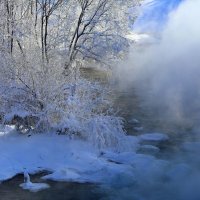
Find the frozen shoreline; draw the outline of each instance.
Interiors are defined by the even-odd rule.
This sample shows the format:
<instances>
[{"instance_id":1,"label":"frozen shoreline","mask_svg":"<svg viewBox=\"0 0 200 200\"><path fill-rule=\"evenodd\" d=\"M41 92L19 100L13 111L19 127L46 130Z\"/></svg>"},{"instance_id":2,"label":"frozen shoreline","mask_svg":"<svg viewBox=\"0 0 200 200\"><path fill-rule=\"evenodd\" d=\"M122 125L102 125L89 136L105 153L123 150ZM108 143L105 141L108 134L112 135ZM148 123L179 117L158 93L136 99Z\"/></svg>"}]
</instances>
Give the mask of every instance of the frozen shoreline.
<instances>
[{"instance_id":1,"label":"frozen shoreline","mask_svg":"<svg viewBox=\"0 0 200 200\"><path fill-rule=\"evenodd\" d=\"M182 144L182 153L188 158L184 159L181 154L177 154L174 160L163 160L156 158L155 153L159 150L157 146L143 144L143 140L151 142L155 140L157 145L164 140L170 139L164 134L156 133L144 134L137 137L131 136L125 136L134 146L133 151L125 151L117 152L110 149L105 149L99 150L85 141L70 139L66 136L53 134L35 134L31 136L17 134L13 127L8 126L2 131L0 131L0 182L4 183L5 180L12 179L16 174L32 175L37 174L42 171L49 171L47 175L41 174L38 183L31 179L24 183L22 178L21 183L18 183L19 187L32 192L37 192L44 189L48 189L50 186L46 180L51 180L61 182L89 183L98 185L105 193L108 192L110 199L147 199L160 200L157 196L157 187L160 188L162 199L166 200L171 199L178 188L179 192L175 195L182 200L188 200L182 197L183 195L196 196L200 197L199 190L195 188L196 183L199 183L199 173L195 166L199 163L198 156L195 156L195 163L193 155L198 155L199 149L199 143L186 143ZM153 154L138 153L141 148ZM192 160L190 164L186 163L188 159ZM186 178L189 180L185 183Z\"/></svg>"},{"instance_id":2,"label":"frozen shoreline","mask_svg":"<svg viewBox=\"0 0 200 200\"><path fill-rule=\"evenodd\" d=\"M167 161L158 160L153 156L141 154L137 154L136 151L128 152L117 152L107 149L101 151L95 148L87 142L83 141L70 139L66 136L51 134L38 134L30 136L17 134L12 127L7 126L4 131L1 131L0 140L0 182L10 179L18 174L23 174L25 170L30 174L35 174L42 171L50 171L50 174L41 178L59 181L86 183L115 184L122 184L124 178L130 179L132 181L137 181L139 175L145 171L148 175L155 173L159 170L159 167L165 165ZM131 140L133 145L137 146L139 142L138 138L133 136L124 136Z\"/></svg>"}]
</instances>

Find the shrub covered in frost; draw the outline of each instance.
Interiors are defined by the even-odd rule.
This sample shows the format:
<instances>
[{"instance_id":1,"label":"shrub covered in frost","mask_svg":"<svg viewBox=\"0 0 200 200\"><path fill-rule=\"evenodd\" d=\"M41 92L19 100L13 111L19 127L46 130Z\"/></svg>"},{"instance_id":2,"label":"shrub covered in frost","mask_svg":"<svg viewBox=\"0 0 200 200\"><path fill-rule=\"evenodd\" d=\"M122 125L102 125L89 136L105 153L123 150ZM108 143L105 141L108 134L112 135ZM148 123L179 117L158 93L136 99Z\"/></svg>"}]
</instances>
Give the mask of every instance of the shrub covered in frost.
<instances>
[{"instance_id":1,"label":"shrub covered in frost","mask_svg":"<svg viewBox=\"0 0 200 200\"><path fill-rule=\"evenodd\" d=\"M0 97L0 109L2 121L5 123L15 124L17 129L21 132L43 132L54 131L60 134L66 134L73 138L76 137L84 139L89 141L97 147L102 148L107 146L112 147L120 145L120 141L124 134L122 127L122 119L114 116L110 100L109 101L110 90L102 87L100 84L92 82L92 83L80 77L75 80L72 77L64 76L61 65L57 62L47 66L41 66L41 61L35 60L34 65L26 62L26 65L12 61L8 67L8 63L2 62L1 68L3 76L0 77Z\"/></svg>"}]
</instances>

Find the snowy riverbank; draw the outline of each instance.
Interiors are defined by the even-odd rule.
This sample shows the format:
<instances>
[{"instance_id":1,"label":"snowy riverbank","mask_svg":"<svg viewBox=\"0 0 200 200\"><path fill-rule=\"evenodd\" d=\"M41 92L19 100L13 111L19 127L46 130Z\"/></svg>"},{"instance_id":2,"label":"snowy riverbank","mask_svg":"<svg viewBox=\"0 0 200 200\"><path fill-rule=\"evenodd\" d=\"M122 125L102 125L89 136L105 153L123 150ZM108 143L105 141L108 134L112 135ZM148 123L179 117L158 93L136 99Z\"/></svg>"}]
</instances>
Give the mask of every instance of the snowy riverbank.
<instances>
[{"instance_id":1,"label":"snowy riverbank","mask_svg":"<svg viewBox=\"0 0 200 200\"><path fill-rule=\"evenodd\" d=\"M166 161L158 160L153 156L141 154L137 154L136 151L140 146L141 139L133 136L125 136L132 144L135 150L131 152L115 152L107 149L101 150L96 149L87 142L69 139L67 136L51 134L37 134L29 137L26 135L21 135L15 132L14 128L6 125L5 129L0 132L0 181L4 181L12 178L17 174L22 174L26 172L30 174L35 174L41 171L48 171L51 173L41 178L44 179L49 179L59 181L86 183L115 184L123 184L123 178L128 179L131 181L135 181L141 174L145 173L148 175L158 172L163 167L159 167L166 164ZM31 188L23 187L26 189L32 189ZM152 140L153 135L151 135Z\"/></svg>"},{"instance_id":2,"label":"snowy riverbank","mask_svg":"<svg viewBox=\"0 0 200 200\"><path fill-rule=\"evenodd\" d=\"M132 151L128 150L119 152L109 149L97 149L85 141L70 139L66 136L53 134L36 134L29 136L16 133L13 127L8 126L1 128L0 135L0 181L2 185L6 184L4 181L11 179L18 174L23 174L28 181L24 183L23 176L21 176L21 182L18 182L18 186L31 192L35 192L52 187L47 180L59 181L63 182L88 183L97 184L102 189L104 194L108 194L109 199L133 199L166 200L175 198L181 200L198 200L200 195L197 186L199 183L199 173L197 168L200 162L198 158L199 147L199 143L184 143L181 147L181 152L175 154L173 158L162 160L156 156L156 152L159 152L159 145L171 139L168 136L161 133L148 133L137 136L124 136L133 146ZM32 181L33 174L38 174L39 178L37 182ZM43 171L47 173L38 173ZM31 179L29 181L29 174Z\"/></svg>"}]
</instances>

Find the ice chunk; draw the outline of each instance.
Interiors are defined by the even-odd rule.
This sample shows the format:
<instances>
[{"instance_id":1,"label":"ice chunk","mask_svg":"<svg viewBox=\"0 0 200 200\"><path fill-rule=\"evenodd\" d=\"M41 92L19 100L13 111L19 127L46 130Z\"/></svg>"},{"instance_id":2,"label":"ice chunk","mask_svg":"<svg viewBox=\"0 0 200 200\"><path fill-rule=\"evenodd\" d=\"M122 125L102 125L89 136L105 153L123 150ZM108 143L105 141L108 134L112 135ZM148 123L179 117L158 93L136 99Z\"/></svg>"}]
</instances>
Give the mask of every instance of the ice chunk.
<instances>
[{"instance_id":1,"label":"ice chunk","mask_svg":"<svg viewBox=\"0 0 200 200\"><path fill-rule=\"evenodd\" d=\"M161 150L157 147L152 145L141 145L139 149L139 152L146 153L151 153L152 154L157 153Z\"/></svg>"},{"instance_id":2,"label":"ice chunk","mask_svg":"<svg viewBox=\"0 0 200 200\"><path fill-rule=\"evenodd\" d=\"M37 183L28 182L20 184L20 188L21 187L26 190L28 190L32 192L36 192L46 189L50 187L48 184L44 183Z\"/></svg>"},{"instance_id":3,"label":"ice chunk","mask_svg":"<svg viewBox=\"0 0 200 200\"><path fill-rule=\"evenodd\" d=\"M143 131L145 129L142 127L134 127L134 130L140 132L138 131Z\"/></svg>"},{"instance_id":4,"label":"ice chunk","mask_svg":"<svg viewBox=\"0 0 200 200\"><path fill-rule=\"evenodd\" d=\"M30 177L26 169L25 168L24 175L24 183L20 184L20 188L21 187L26 190L28 190L32 192L37 192L41 190L46 189L50 187L48 184L44 183L32 183L30 179Z\"/></svg>"},{"instance_id":5,"label":"ice chunk","mask_svg":"<svg viewBox=\"0 0 200 200\"><path fill-rule=\"evenodd\" d=\"M75 170L69 169L65 168L67 169L63 169L55 172L51 174L47 175L41 178L45 179L49 179L57 181L73 181L77 182L76 181L80 176Z\"/></svg>"},{"instance_id":6,"label":"ice chunk","mask_svg":"<svg viewBox=\"0 0 200 200\"><path fill-rule=\"evenodd\" d=\"M129 123L138 124L140 123L140 121L134 118L128 121Z\"/></svg>"},{"instance_id":7,"label":"ice chunk","mask_svg":"<svg viewBox=\"0 0 200 200\"><path fill-rule=\"evenodd\" d=\"M147 134L143 134L139 136L139 139L142 141L152 141L156 142L169 140L169 138L166 134L160 133L145 133Z\"/></svg>"}]
</instances>

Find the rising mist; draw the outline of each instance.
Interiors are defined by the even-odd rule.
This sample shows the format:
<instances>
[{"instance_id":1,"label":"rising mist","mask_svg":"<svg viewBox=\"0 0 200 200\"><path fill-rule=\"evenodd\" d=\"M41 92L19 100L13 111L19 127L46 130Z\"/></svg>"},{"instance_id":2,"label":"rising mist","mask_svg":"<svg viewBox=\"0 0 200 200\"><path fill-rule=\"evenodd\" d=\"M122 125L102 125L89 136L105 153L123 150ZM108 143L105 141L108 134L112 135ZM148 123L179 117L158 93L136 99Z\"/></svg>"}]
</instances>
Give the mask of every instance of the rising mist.
<instances>
[{"instance_id":1,"label":"rising mist","mask_svg":"<svg viewBox=\"0 0 200 200\"><path fill-rule=\"evenodd\" d=\"M172 121L177 121L183 123L189 123L193 125L200 120L200 58L200 28L198 20L200 19L200 14L199 10L200 6L200 0L189 0L183 2L178 8L170 13L168 17L168 21L163 31L153 35L154 41L147 44L143 41L143 45L139 44L132 48L129 58L129 62L124 63L118 68L120 75L121 83L127 88L134 85L138 93L143 100L145 99L145 105L147 104L157 112L160 117L166 117Z\"/></svg>"}]
</instances>

